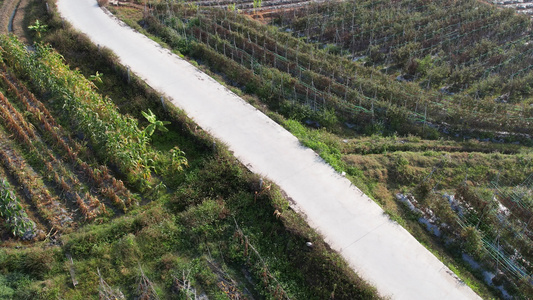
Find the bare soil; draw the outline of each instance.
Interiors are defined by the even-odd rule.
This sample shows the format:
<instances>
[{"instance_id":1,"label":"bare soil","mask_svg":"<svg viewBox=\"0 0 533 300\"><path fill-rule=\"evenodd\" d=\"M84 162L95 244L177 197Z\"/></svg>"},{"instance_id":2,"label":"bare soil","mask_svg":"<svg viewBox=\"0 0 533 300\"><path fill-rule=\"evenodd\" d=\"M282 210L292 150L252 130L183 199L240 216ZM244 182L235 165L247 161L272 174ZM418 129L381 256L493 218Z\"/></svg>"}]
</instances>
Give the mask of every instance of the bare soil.
<instances>
[{"instance_id":1,"label":"bare soil","mask_svg":"<svg viewBox=\"0 0 533 300\"><path fill-rule=\"evenodd\" d=\"M24 21L26 10L29 6L31 0L4 0L0 8L0 34L5 34L12 33L18 36L20 40L27 44L30 40L30 37L28 36L27 25L25 25ZM11 24L12 28L9 28Z\"/></svg>"},{"instance_id":2,"label":"bare soil","mask_svg":"<svg viewBox=\"0 0 533 300\"><path fill-rule=\"evenodd\" d=\"M19 0L4 0L0 8L0 34L7 34L8 32L9 23L11 19L12 14L16 7L19 2Z\"/></svg>"},{"instance_id":3,"label":"bare soil","mask_svg":"<svg viewBox=\"0 0 533 300\"><path fill-rule=\"evenodd\" d=\"M28 35L28 31L24 22L25 15L30 3L30 0L21 0L17 8L16 7L16 12L13 21L13 33L18 36L19 40L27 44L30 40L30 37ZM11 0L17 2L19 0Z\"/></svg>"}]
</instances>

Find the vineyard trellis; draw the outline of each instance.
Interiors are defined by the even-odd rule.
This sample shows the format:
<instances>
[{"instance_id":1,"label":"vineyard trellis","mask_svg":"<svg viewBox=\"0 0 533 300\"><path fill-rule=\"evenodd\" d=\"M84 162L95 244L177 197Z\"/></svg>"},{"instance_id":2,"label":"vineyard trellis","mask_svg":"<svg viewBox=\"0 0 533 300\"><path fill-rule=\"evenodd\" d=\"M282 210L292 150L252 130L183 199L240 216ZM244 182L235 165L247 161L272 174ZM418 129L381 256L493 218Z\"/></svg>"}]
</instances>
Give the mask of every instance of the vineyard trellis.
<instances>
[{"instance_id":1,"label":"vineyard trellis","mask_svg":"<svg viewBox=\"0 0 533 300\"><path fill-rule=\"evenodd\" d=\"M318 49L316 45L311 45L279 32L246 20L235 13L226 11L198 10L177 9L178 4L164 7L153 6L152 14L158 19L158 23L172 28L168 33L169 37L189 41L192 37L202 44L195 44L197 55L208 57L214 63L227 59L252 72L249 76L271 88L270 98L277 98L281 101L290 100L307 106L316 111L332 109L344 116L357 119L363 117L359 122L368 123L361 120L386 119L391 111L416 124L421 120L417 117L423 113L418 109L423 107L425 118L422 124L435 123L431 126L450 126L450 120L461 120L461 125L468 124L472 128L490 128L497 124L506 128L511 132L526 132L525 128L531 125L527 117L530 112L523 106L512 107L503 103L481 103L467 94L454 97L446 96L434 90L421 89L415 85L391 81L388 76L361 66L343 57ZM489 13L494 18L499 18L490 9L472 15L472 20L461 25L466 28L482 19ZM524 38L520 30L524 26L518 23L501 35L507 37L516 31L520 32L518 39ZM471 28L462 35L449 37L451 40L477 34L480 28ZM483 60L479 54L464 61L465 65L475 59L487 63L488 59ZM182 20L195 17L195 20L186 25ZM440 57L432 63L446 61L447 57ZM308 6L303 10L316 9L321 5ZM330 8L341 4L322 4ZM425 4L416 6L422 12ZM456 19L450 26L462 23ZM496 116L493 111L501 111ZM338 9L334 11L351 11ZM454 56L460 56L459 52Z\"/></svg>"},{"instance_id":2,"label":"vineyard trellis","mask_svg":"<svg viewBox=\"0 0 533 300\"><path fill-rule=\"evenodd\" d=\"M518 61L517 56L523 56L525 51L532 49L526 37L530 36L528 19L513 16L511 11L499 11L486 5L477 5L480 3L469 1L462 1L459 6L455 4L449 18L442 6L438 12L443 12L442 17L430 19L424 26L411 26L422 37L423 42L441 32L448 32L450 28L460 26L464 28L471 27L460 35L450 35L444 39L440 38L438 43L425 48L422 46L414 51L410 51L408 61L415 59L420 59L430 54L435 56L430 59L435 66L442 63L461 67L451 69L452 74L448 78L454 78L453 72L463 71L463 67L478 62L470 71L477 70L477 75L470 79L486 79L490 72L483 71L493 67L487 64L498 64L502 55L507 56ZM323 27L330 24L335 27L342 23L349 23L349 19L345 16L352 14L351 18L355 20L355 11L364 11L364 6L360 3L354 4L348 1L336 10L331 10L319 5L306 9L306 13L286 24L297 35L307 36L308 28L299 29L294 27L304 24L312 23L319 24ZM480 28L493 30L487 36L503 45L494 48L490 47L483 53L476 51L477 44L470 41L464 43L472 46L464 46L460 43L455 45L451 52L428 51L443 43L450 44L452 40L473 36L480 40ZM530 67L520 68L524 71L509 73L498 72L504 79L496 85L504 84L503 88L508 89L509 81L504 77L508 76L512 80L518 75L528 74ZM397 12L395 22L416 22L419 16L409 14L409 18L405 18L405 14ZM373 17L368 20L376 32L387 31L372 22L385 22L386 18ZM417 39L416 36L409 39L403 44L396 43L392 49L386 50L388 63L390 64L391 50L400 48ZM509 115L509 119L520 119L528 123L526 116L532 113L522 110L520 115ZM385 34L382 38L384 42L395 40L389 35ZM522 51L513 49L513 51L503 51L517 46L527 48ZM306 22L305 20L315 17L322 21L316 22ZM442 20L447 20L451 24L447 26L442 25ZM334 21L337 15L345 17L340 21ZM347 28L343 26L341 31L345 30L353 32L353 28ZM355 34L345 34L344 36L353 38ZM428 16L432 16L432 12L427 8ZM532 65L521 60L520 64ZM388 49L385 45L379 45L382 49ZM440 24L434 29L431 24ZM403 35L402 25L397 25L400 29ZM363 51L368 51L369 47L363 47ZM356 58L357 54L353 52L351 56ZM334 42L332 38L326 41L324 42ZM358 54L368 56L368 52ZM353 9L349 9L348 5L353 5ZM516 64L509 67L516 68ZM361 23L367 22L366 18ZM469 12L472 16L466 16ZM478 24L481 20L484 24ZM464 78L460 80L465 83ZM475 9L470 8L475 5Z\"/></svg>"},{"instance_id":3,"label":"vineyard trellis","mask_svg":"<svg viewBox=\"0 0 533 300\"><path fill-rule=\"evenodd\" d=\"M445 196L446 205L453 210L453 217L442 217L447 214L435 204L428 204L427 196L419 193L419 201L415 202L417 211L423 212L427 221L432 222L446 233L440 237L450 242L458 239L464 241L465 235L472 234L479 236L479 245L469 247L479 247L477 251L467 253L484 262L485 268L490 261L490 268L493 268L509 277L526 282L530 281L533 275L533 269L531 265L533 258L533 232L532 213L533 174L529 174L525 181L517 185L512 186L507 182L503 188L503 181L497 176L485 189L485 195L478 192L483 189L467 183L468 175L456 190L454 196ZM439 185L439 181L444 180L441 161L421 182L418 188L424 184L430 186L431 193L437 198L430 201L443 201L442 196L437 194L435 188Z\"/></svg>"}]
</instances>

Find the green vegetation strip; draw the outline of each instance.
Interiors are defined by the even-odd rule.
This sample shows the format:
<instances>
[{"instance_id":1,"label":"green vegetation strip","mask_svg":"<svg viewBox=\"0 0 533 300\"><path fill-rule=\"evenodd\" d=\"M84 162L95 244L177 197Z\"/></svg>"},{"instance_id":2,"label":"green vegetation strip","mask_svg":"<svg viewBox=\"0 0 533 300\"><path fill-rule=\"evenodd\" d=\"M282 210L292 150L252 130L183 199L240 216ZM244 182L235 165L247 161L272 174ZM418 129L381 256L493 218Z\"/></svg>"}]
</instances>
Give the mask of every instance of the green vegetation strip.
<instances>
[{"instance_id":1,"label":"green vegetation strip","mask_svg":"<svg viewBox=\"0 0 533 300\"><path fill-rule=\"evenodd\" d=\"M34 234L35 224L27 215L20 203L19 199L15 195L9 183L4 178L0 178L0 215L5 221L9 231L15 236L20 237L24 237L25 234L28 234L28 238L32 238Z\"/></svg>"}]
</instances>

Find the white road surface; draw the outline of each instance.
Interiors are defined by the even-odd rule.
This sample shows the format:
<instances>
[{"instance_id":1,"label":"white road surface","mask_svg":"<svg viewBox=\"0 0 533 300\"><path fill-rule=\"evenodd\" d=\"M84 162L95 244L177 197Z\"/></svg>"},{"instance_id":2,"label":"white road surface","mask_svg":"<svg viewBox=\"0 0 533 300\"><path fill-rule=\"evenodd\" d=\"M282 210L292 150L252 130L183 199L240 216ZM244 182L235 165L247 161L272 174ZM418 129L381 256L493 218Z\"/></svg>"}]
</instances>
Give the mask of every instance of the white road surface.
<instances>
[{"instance_id":1,"label":"white road surface","mask_svg":"<svg viewBox=\"0 0 533 300\"><path fill-rule=\"evenodd\" d=\"M310 225L321 233L328 244L342 255L359 275L377 287L381 295L397 299L475 299L479 298L471 289L456 279L455 275L433 255L413 238L405 229L388 219L380 207L347 180L336 172L311 150L301 146L298 140L287 131L214 80L184 60L164 49L151 40L129 28L99 8L95 0L58 0L58 8L62 16L76 28L87 35L95 43L109 48L120 57L121 62L155 89L171 98L172 103L184 110L196 123L215 137L228 145L238 159L254 172L270 179L280 186L295 202L298 210L305 214Z\"/></svg>"}]
</instances>

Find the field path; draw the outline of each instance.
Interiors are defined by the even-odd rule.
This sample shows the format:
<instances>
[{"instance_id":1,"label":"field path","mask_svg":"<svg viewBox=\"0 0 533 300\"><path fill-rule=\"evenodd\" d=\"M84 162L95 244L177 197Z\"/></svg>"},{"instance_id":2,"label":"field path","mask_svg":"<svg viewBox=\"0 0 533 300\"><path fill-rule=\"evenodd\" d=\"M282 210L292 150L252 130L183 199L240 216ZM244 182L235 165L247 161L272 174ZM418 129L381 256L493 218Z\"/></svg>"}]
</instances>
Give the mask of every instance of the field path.
<instances>
[{"instance_id":1,"label":"field path","mask_svg":"<svg viewBox=\"0 0 533 300\"><path fill-rule=\"evenodd\" d=\"M13 12L16 8L19 1L20 0L5 0L1 3L0 10L0 34L8 34L9 23L11 19Z\"/></svg>"},{"instance_id":2,"label":"field path","mask_svg":"<svg viewBox=\"0 0 533 300\"><path fill-rule=\"evenodd\" d=\"M12 26L13 33L23 42L28 43L29 41L29 37L25 34L27 33L26 29L24 25L24 18L30 2L29 0L21 0L15 2L19 2L16 13L15 13Z\"/></svg>"},{"instance_id":3,"label":"field path","mask_svg":"<svg viewBox=\"0 0 533 300\"><path fill-rule=\"evenodd\" d=\"M332 248L341 253L357 273L377 287L381 294L396 299L474 299L479 298L471 289L457 280L454 274L410 235L405 229L393 222L383 213L382 209L347 180L336 172L311 150L301 146L296 138L269 118L192 65L161 47L146 37L134 31L98 7L95 0L57 0L59 11L73 26L90 37L93 42L109 48L119 56L122 63L147 82L152 87L168 96L176 106L181 108L198 124L215 137L227 144L237 158L254 172L267 177L280 186L294 201L298 210L305 214L310 225L321 233Z\"/></svg>"}]
</instances>

